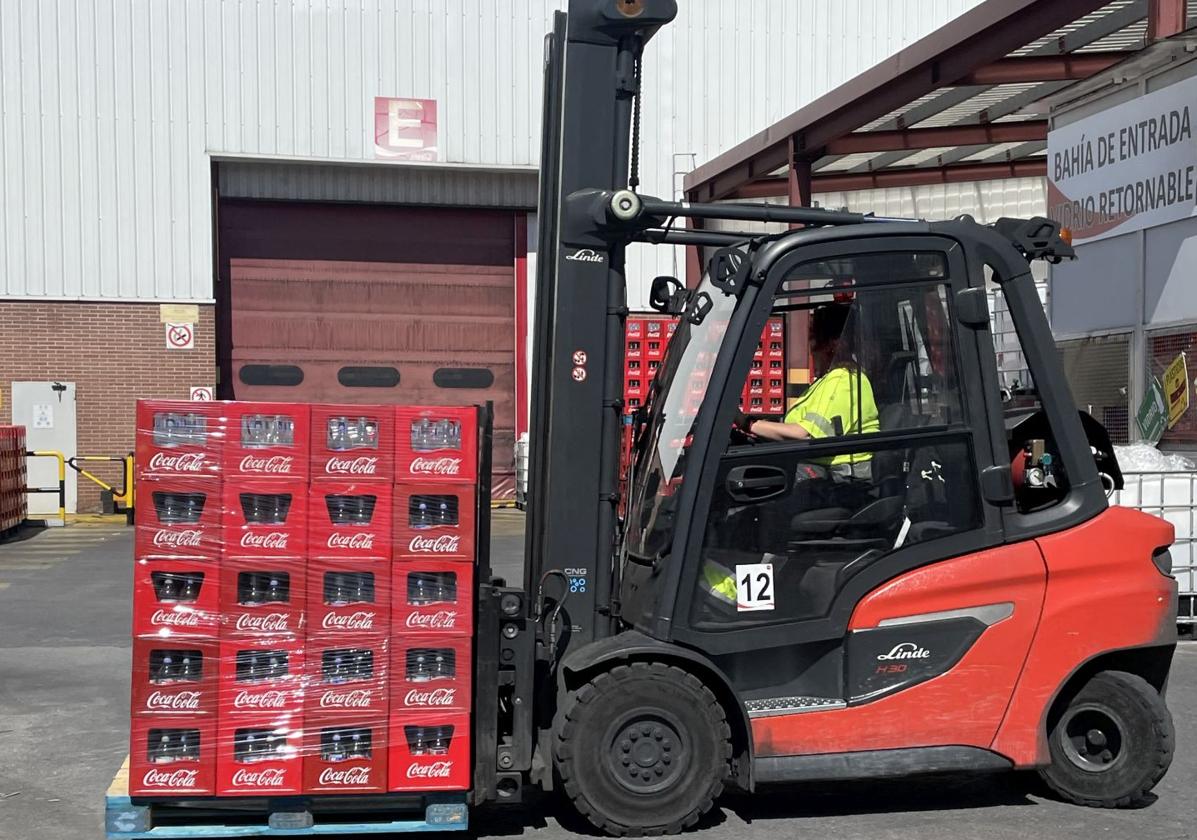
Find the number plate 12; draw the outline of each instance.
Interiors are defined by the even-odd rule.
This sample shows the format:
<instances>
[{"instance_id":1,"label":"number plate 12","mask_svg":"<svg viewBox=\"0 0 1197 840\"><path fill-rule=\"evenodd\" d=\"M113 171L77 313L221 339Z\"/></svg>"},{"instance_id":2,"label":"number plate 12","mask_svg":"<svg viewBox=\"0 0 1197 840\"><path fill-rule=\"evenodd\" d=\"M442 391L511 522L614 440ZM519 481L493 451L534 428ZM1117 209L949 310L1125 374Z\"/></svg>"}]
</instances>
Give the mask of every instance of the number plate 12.
<instances>
[{"instance_id":1,"label":"number plate 12","mask_svg":"<svg viewBox=\"0 0 1197 840\"><path fill-rule=\"evenodd\" d=\"M773 566L769 563L736 565L736 603L737 611L771 611L775 608Z\"/></svg>"}]
</instances>

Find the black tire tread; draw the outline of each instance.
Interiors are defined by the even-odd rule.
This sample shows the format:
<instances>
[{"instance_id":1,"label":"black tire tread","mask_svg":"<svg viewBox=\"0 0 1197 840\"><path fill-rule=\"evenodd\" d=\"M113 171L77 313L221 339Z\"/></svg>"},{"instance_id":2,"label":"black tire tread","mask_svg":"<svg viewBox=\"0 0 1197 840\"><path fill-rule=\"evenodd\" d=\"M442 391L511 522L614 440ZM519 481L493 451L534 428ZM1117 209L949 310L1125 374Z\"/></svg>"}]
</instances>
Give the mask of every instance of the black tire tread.
<instances>
[{"instance_id":1,"label":"black tire tread","mask_svg":"<svg viewBox=\"0 0 1197 840\"><path fill-rule=\"evenodd\" d=\"M617 837L656 836L675 834L693 826L722 793L730 769L731 751L731 730L722 707L712 692L693 674L683 669L660 662L637 661L602 672L568 696L560 712L560 723L554 737L554 761L557 773L567 796L579 814L583 815L595 828ZM578 727L578 716L583 708L627 680L650 677L685 685L701 698L701 711L721 737L721 758L724 770L700 797L699 804L683 817L668 823L648 826L628 826L613 820L603 814L588 800L577 781L573 761L573 746L571 740Z\"/></svg>"}]
</instances>

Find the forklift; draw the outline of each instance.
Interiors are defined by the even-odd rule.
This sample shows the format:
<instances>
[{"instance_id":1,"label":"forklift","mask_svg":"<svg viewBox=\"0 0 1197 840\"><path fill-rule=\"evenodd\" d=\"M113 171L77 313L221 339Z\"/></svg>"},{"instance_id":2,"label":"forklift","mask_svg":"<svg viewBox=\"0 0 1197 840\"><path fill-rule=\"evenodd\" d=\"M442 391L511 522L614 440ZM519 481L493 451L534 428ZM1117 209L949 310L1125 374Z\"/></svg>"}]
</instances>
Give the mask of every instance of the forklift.
<instances>
[{"instance_id":1,"label":"forklift","mask_svg":"<svg viewBox=\"0 0 1197 840\"><path fill-rule=\"evenodd\" d=\"M1031 275L1030 261L1073 258L1066 232L1049 219L925 222L766 204L674 202L637 193L641 64L646 42L677 13L675 0L572 0L546 41L525 572L522 587L494 578L480 559L475 675L473 804L519 802L528 786L560 791L597 829L618 836L676 833L694 825L728 785L750 792L766 784L1036 768L1059 797L1086 806L1129 807L1142 803L1170 766L1175 734L1163 697L1176 641L1177 582L1170 576L1173 528L1159 519L1107 504L1107 489L1122 483L1107 433L1074 406ZM764 326L779 316L833 325L827 375L848 384L847 410L774 419L768 436L739 412L739 398ZM706 270L694 288L668 276L652 281L651 305L679 322L645 404L634 414L636 434L625 488L619 481L627 250L634 243L699 247ZM1032 410L1008 413L996 365L987 294L996 287L1007 301L1038 396ZM782 234L735 229L763 221L790 225Z\"/></svg>"}]
</instances>

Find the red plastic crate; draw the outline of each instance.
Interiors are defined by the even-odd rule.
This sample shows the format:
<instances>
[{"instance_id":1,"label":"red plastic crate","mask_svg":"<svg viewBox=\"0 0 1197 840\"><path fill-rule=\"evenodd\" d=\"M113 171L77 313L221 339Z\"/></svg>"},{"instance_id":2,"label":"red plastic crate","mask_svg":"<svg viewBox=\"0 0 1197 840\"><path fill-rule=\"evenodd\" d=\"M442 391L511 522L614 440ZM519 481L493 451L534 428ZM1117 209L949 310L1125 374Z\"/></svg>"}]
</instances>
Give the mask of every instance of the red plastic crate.
<instances>
[{"instance_id":1,"label":"red plastic crate","mask_svg":"<svg viewBox=\"0 0 1197 840\"><path fill-rule=\"evenodd\" d=\"M391 639L391 711L443 711L447 710L468 711L471 705L471 641L470 637L427 635L412 636L402 635Z\"/></svg>"},{"instance_id":2,"label":"red plastic crate","mask_svg":"<svg viewBox=\"0 0 1197 840\"><path fill-rule=\"evenodd\" d=\"M390 628L391 606L390 562L386 560L375 560L348 562L337 559L315 558L308 561L307 580L307 625L311 633L339 634L384 633Z\"/></svg>"},{"instance_id":3,"label":"red plastic crate","mask_svg":"<svg viewBox=\"0 0 1197 840\"><path fill-rule=\"evenodd\" d=\"M218 795L283 795L300 793L302 789L303 745L303 717L298 714L273 716L251 715L221 715L217 731L216 791Z\"/></svg>"},{"instance_id":4,"label":"red plastic crate","mask_svg":"<svg viewBox=\"0 0 1197 840\"><path fill-rule=\"evenodd\" d=\"M370 716L310 715L305 718L303 787L304 793L385 793L387 784L388 727L385 712Z\"/></svg>"},{"instance_id":5,"label":"red plastic crate","mask_svg":"<svg viewBox=\"0 0 1197 840\"><path fill-rule=\"evenodd\" d=\"M142 478L137 484L138 503L135 508L135 557L198 557L218 555L222 542L221 508L222 502L219 482L212 479L189 477Z\"/></svg>"},{"instance_id":6,"label":"red plastic crate","mask_svg":"<svg viewBox=\"0 0 1197 840\"><path fill-rule=\"evenodd\" d=\"M376 480L389 482L394 479L395 461L395 412L392 406L318 405L311 408L311 441L310 472L313 479L331 479L361 481Z\"/></svg>"},{"instance_id":7,"label":"red plastic crate","mask_svg":"<svg viewBox=\"0 0 1197 840\"><path fill-rule=\"evenodd\" d=\"M405 638L408 634L471 635L473 624L473 568L471 564L458 561L431 558L422 560L397 560L392 565L392 636Z\"/></svg>"},{"instance_id":8,"label":"red plastic crate","mask_svg":"<svg viewBox=\"0 0 1197 840\"><path fill-rule=\"evenodd\" d=\"M306 481L291 479L244 479L224 482L222 514L224 530L224 550L226 555L279 557L283 556L304 557L307 549L308 511L308 485Z\"/></svg>"},{"instance_id":9,"label":"red plastic crate","mask_svg":"<svg viewBox=\"0 0 1197 840\"><path fill-rule=\"evenodd\" d=\"M138 400L136 409L135 464L137 475L142 478L153 476L218 476L222 468L221 459L225 432L224 413L226 403L170 400Z\"/></svg>"},{"instance_id":10,"label":"red plastic crate","mask_svg":"<svg viewBox=\"0 0 1197 840\"><path fill-rule=\"evenodd\" d=\"M304 629L308 587L306 561L294 558L240 557L230 556L222 560L220 607L223 619L221 634L225 637L237 637L302 633Z\"/></svg>"},{"instance_id":11,"label":"red plastic crate","mask_svg":"<svg viewBox=\"0 0 1197 840\"><path fill-rule=\"evenodd\" d=\"M477 477L477 410L473 407L403 407L396 408L396 481L424 480L434 482L458 482L473 483ZM457 432L445 436L443 424L447 424Z\"/></svg>"},{"instance_id":12,"label":"red plastic crate","mask_svg":"<svg viewBox=\"0 0 1197 840\"><path fill-rule=\"evenodd\" d=\"M469 714L462 712L392 712L389 719L388 787L390 791L439 790L461 790L469 788L471 779Z\"/></svg>"},{"instance_id":13,"label":"red plastic crate","mask_svg":"<svg viewBox=\"0 0 1197 840\"><path fill-rule=\"evenodd\" d=\"M302 712L306 677L305 660L305 640L290 635L221 640L220 644L219 681L219 712L221 719L231 716L254 714L276 716Z\"/></svg>"},{"instance_id":14,"label":"red plastic crate","mask_svg":"<svg viewBox=\"0 0 1197 840\"><path fill-rule=\"evenodd\" d=\"M388 676L388 639L384 633L371 634L309 635L307 641L306 709L310 714L365 715L385 712L388 708L389 695Z\"/></svg>"},{"instance_id":15,"label":"red plastic crate","mask_svg":"<svg viewBox=\"0 0 1197 840\"><path fill-rule=\"evenodd\" d=\"M163 639L190 638L216 639L219 633L221 620L220 605L220 564L213 558L195 558L182 560L141 559L135 562L133 594L133 636L154 637Z\"/></svg>"},{"instance_id":16,"label":"red plastic crate","mask_svg":"<svg viewBox=\"0 0 1197 840\"><path fill-rule=\"evenodd\" d=\"M219 655L219 643L210 640L160 639L136 638L132 646L132 677L131 710L134 715L187 714L211 714L216 711Z\"/></svg>"},{"instance_id":17,"label":"red plastic crate","mask_svg":"<svg viewBox=\"0 0 1197 840\"><path fill-rule=\"evenodd\" d=\"M309 475L310 451L310 406L305 404L240 401L226 403L226 436L223 454L225 480L236 478L293 478L306 480Z\"/></svg>"},{"instance_id":18,"label":"red plastic crate","mask_svg":"<svg viewBox=\"0 0 1197 840\"><path fill-rule=\"evenodd\" d=\"M211 715L134 715L131 721L130 734L128 787L130 796L167 796L174 797L211 795L216 792L216 718Z\"/></svg>"},{"instance_id":19,"label":"red plastic crate","mask_svg":"<svg viewBox=\"0 0 1197 840\"><path fill-rule=\"evenodd\" d=\"M405 482L395 485L394 501L394 559L431 557L473 560L475 556L475 486L445 483L432 484Z\"/></svg>"},{"instance_id":20,"label":"red plastic crate","mask_svg":"<svg viewBox=\"0 0 1197 840\"><path fill-rule=\"evenodd\" d=\"M392 511L393 485L377 482L345 481L330 479L312 483L310 488L309 517L309 551L322 557L352 559L389 558L391 554L392 534Z\"/></svg>"}]
</instances>

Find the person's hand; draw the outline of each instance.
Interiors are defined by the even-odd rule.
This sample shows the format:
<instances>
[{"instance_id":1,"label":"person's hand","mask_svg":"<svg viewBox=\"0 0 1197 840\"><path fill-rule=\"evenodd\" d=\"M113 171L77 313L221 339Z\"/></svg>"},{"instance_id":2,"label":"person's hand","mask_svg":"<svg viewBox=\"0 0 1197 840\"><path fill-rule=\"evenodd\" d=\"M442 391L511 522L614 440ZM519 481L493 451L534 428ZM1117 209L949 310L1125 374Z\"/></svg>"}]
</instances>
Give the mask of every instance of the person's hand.
<instances>
[{"instance_id":1,"label":"person's hand","mask_svg":"<svg viewBox=\"0 0 1197 840\"><path fill-rule=\"evenodd\" d=\"M750 434L752 425L755 418L746 414L741 410L737 410L733 419L733 426L738 430L746 434Z\"/></svg>"}]
</instances>

